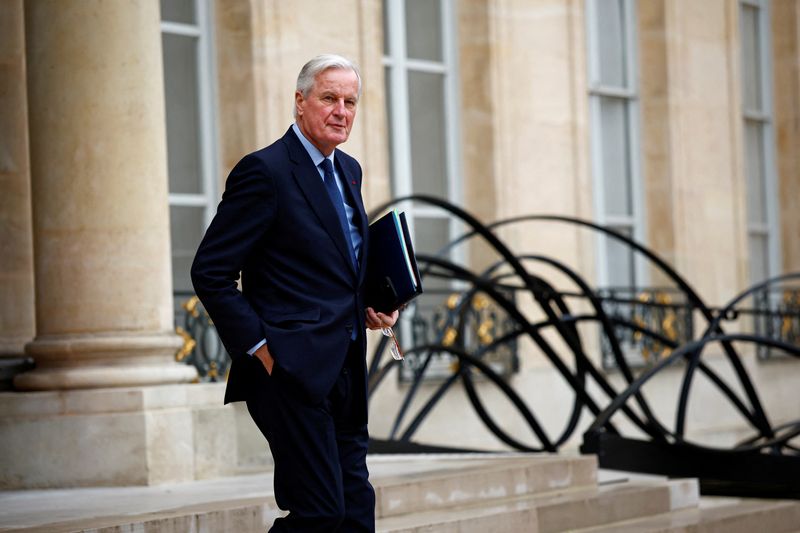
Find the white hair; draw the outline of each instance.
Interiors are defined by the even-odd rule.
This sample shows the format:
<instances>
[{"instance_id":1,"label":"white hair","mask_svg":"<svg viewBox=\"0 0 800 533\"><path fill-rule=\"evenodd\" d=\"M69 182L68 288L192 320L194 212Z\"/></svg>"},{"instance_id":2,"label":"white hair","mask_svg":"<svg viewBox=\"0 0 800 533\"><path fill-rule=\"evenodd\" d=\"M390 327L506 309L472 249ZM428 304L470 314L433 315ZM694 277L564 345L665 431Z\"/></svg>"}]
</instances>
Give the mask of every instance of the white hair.
<instances>
[{"instance_id":1,"label":"white hair","mask_svg":"<svg viewBox=\"0 0 800 533\"><path fill-rule=\"evenodd\" d=\"M330 69L340 69L351 70L356 74L358 83L358 96L360 99L361 93L361 77L359 69L357 65L345 57L333 54L323 54L315 57L306 63L302 68L298 76L296 86L296 91L300 92L305 99L313 88L318 74ZM297 118L296 104L293 108L293 117Z\"/></svg>"}]
</instances>

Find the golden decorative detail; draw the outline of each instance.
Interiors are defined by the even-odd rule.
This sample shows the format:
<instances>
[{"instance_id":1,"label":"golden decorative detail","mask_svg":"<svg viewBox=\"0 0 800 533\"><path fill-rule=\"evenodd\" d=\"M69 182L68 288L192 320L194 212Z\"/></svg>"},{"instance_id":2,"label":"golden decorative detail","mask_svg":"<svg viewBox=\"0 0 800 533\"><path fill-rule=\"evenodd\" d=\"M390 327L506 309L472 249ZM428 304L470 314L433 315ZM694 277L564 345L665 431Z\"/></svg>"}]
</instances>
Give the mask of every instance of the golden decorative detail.
<instances>
[{"instance_id":1,"label":"golden decorative detail","mask_svg":"<svg viewBox=\"0 0 800 533\"><path fill-rule=\"evenodd\" d=\"M475 311L480 311L485 309L489 306L490 300L483 294L478 294L472 298L472 306Z\"/></svg>"},{"instance_id":2,"label":"golden decorative detail","mask_svg":"<svg viewBox=\"0 0 800 533\"><path fill-rule=\"evenodd\" d=\"M793 291L785 290L783 294L783 300L784 306L788 309L795 307L800 306L800 291ZM782 338L787 339L792 331L794 319L790 316L784 316L781 322L781 334Z\"/></svg>"},{"instance_id":3,"label":"golden decorative detail","mask_svg":"<svg viewBox=\"0 0 800 533\"><path fill-rule=\"evenodd\" d=\"M493 335L492 337L491 332L494 326L494 322L488 318L480 324L477 330L477 333L480 343L485 346L490 344L493 340Z\"/></svg>"},{"instance_id":4,"label":"golden decorative detail","mask_svg":"<svg viewBox=\"0 0 800 533\"><path fill-rule=\"evenodd\" d=\"M782 320L781 329L781 334L782 338L788 338L790 333L792 329L792 319L786 315Z\"/></svg>"},{"instance_id":5,"label":"golden decorative detail","mask_svg":"<svg viewBox=\"0 0 800 533\"><path fill-rule=\"evenodd\" d=\"M646 324L642 318L637 315L632 316L632 322L637 326L642 329L646 329ZM641 342L643 335L641 331L637 330L633 332L633 342L637 343Z\"/></svg>"},{"instance_id":6,"label":"golden decorative detail","mask_svg":"<svg viewBox=\"0 0 800 533\"><path fill-rule=\"evenodd\" d=\"M676 325L678 322L678 315L674 308L667 307L661 323L661 328L665 336L671 340L677 340L679 336ZM661 305L668 306L672 304L672 299L671 295L663 291L659 291L655 295L656 302ZM659 357L663 358L667 357L672 353L672 349L659 343Z\"/></svg>"},{"instance_id":7,"label":"golden decorative detail","mask_svg":"<svg viewBox=\"0 0 800 533\"><path fill-rule=\"evenodd\" d=\"M636 300L643 304L656 304L667 307L660 324L661 331L663 332L664 336L672 340L677 340L679 335L677 330L678 316L676 310L668 307L672 304L673 300L672 296L668 293L664 291L642 291L636 295ZM671 349L658 342L654 341L652 346L644 345L642 348L642 357L647 363L652 357L661 358L668 357L672 351ZM645 328L648 324L638 315L634 315L631 320L640 327ZM638 331L633 333L633 342L638 344L642 342L643 338L643 334Z\"/></svg>"},{"instance_id":8,"label":"golden decorative detail","mask_svg":"<svg viewBox=\"0 0 800 533\"><path fill-rule=\"evenodd\" d=\"M176 361L181 362L192 352L196 345L196 341L192 337L192 336L181 327L177 325L176 329L176 333L183 339L183 344L181 348L177 351L175 357Z\"/></svg>"},{"instance_id":9,"label":"golden decorative detail","mask_svg":"<svg viewBox=\"0 0 800 533\"><path fill-rule=\"evenodd\" d=\"M195 318L199 318L199 309L198 311L199 298L195 295L190 298L182 304L182 307Z\"/></svg>"},{"instance_id":10,"label":"golden decorative detail","mask_svg":"<svg viewBox=\"0 0 800 533\"><path fill-rule=\"evenodd\" d=\"M454 310L458 305L460 298L460 294L458 293L452 293L448 298L446 302L446 305L449 310Z\"/></svg>"},{"instance_id":11,"label":"golden decorative detail","mask_svg":"<svg viewBox=\"0 0 800 533\"><path fill-rule=\"evenodd\" d=\"M208 377L212 379L216 379L218 376L218 367L216 361L211 361L210 366L207 376Z\"/></svg>"},{"instance_id":12,"label":"golden decorative detail","mask_svg":"<svg viewBox=\"0 0 800 533\"><path fill-rule=\"evenodd\" d=\"M793 304L796 305L800 305L800 291L790 291L786 290L788 291L784 291L783 299L785 304L788 306Z\"/></svg>"},{"instance_id":13,"label":"golden decorative detail","mask_svg":"<svg viewBox=\"0 0 800 533\"><path fill-rule=\"evenodd\" d=\"M443 337L442 344L447 347L452 346L457 338L457 330L451 326L447 328Z\"/></svg>"},{"instance_id":14,"label":"golden decorative detail","mask_svg":"<svg viewBox=\"0 0 800 533\"><path fill-rule=\"evenodd\" d=\"M678 336L677 330L675 326L677 320L677 316L674 310L667 311L663 320L662 321L662 329L667 337L671 340L677 340Z\"/></svg>"},{"instance_id":15,"label":"golden decorative detail","mask_svg":"<svg viewBox=\"0 0 800 533\"><path fill-rule=\"evenodd\" d=\"M650 358L651 354L651 351L649 347L645 345L642 349L642 358L645 363L649 363Z\"/></svg>"}]
</instances>

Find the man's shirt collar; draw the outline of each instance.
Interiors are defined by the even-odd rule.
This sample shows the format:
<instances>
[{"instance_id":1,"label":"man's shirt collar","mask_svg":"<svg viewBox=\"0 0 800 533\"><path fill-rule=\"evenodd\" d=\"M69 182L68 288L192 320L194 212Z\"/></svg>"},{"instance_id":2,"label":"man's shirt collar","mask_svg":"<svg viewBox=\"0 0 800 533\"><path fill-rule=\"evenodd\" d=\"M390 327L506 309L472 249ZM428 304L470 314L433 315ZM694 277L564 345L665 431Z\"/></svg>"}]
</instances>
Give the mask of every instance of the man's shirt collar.
<instances>
[{"instance_id":1,"label":"man's shirt collar","mask_svg":"<svg viewBox=\"0 0 800 533\"><path fill-rule=\"evenodd\" d=\"M296 122L292 124L293 130L311 158L315 166L318 167L325 157L318 148L309 141L303 134ZM328 158L334 164L335 149Z\"/></svg>"}]
</instances>

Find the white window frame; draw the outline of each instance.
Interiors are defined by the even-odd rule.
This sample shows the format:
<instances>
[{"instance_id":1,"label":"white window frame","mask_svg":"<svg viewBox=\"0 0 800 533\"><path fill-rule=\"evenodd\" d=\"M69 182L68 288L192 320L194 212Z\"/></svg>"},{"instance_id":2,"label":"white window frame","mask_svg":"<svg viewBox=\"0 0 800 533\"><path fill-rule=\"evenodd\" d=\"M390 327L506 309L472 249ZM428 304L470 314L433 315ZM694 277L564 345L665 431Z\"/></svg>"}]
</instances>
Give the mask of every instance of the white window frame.
<instances>
[{"instance_id":1,"label":"white window frame","mask_svg":"<svg viewBox=\"0 0 800 533\"><path fill-rule=\"evenodd\" d=\"M594 0L586 0L586 18L589 100L591 147L591 161L593 177L593 204L596 221L602 225L630 228L633 239L639 242L646 242L645 210L641 166L639 93L638 84L638 45L636 26L636 0L622 0L625 13L626 75L627 87L617 87L601 84L600 58L597 31L597 6ZM605 210L606 182L603 171L603 144L601 121L601 102L603 97L617 98L625 101L627 109L629 140L628 149L632 210L631 216L609 215ZM608 249L609 238L599 234L597 242L596 268L597 268L597 286L609 286ZM638 254L634 253L634 262L632 286L643 287L648 283L646 267Z\"/></svg>"},{"instance_id":2,"label":"white window frame","mask_svg":"<svg viewBox=\"0 0 800 533\"><path fill-rule=\"evenodd\" d=\"M389 50L383 57L383 66L388 67L391 96L391 120L388 124L392 134L392 186L395 197L407 196L414 193L412 176L408 86L408 71L444 74L444 99L445 135L447 174L447 200L459 205L463 194L461 177L458 71L455 19L456 21L455 0L441 0L442 40L442 62L408 58L406 44L405 0L387 0L385 4L387 11L385 19L387 25ZM450 215L435 207L417 204L405 207L411 232L415 234L414 221L419 217L450 220L449 229L451 240L459 236L461 229ZM464 247L460 247L451 258L459 260L465 256Z\"/></svg>"},{"instance_id":3,"label":"white window frame","mask_svg":"<svg viewBox=\"0 0 800 533\"><path fill-rule=\"evenodd\" d=\"M179 23L168 21L161 21L161 34L166 34L192 37L197 39L198 105L197 114L199 121L199 145L202 193L169 193L169 206L185 206L204 207L204 228L208 226L213 218L217 201L218 151L216 105L217 98L216 89L215 55L213 25L213 4L208 0L194 0L196 24Z\"/></svg>"},{"instance_id":4,"label":"white window frame","mask_svg":"<svg viewBox=\"0 0 800 533\"><path fill-rule=\"evenodd\" d=\"M458 80L459 80L456 34L456 0L441 0L440 8L442 47L442 61L421 60L407 57L405 0L385 0L384 32L388 32L388 51L384 49L383 64L388 71L387 87L391 94L391 109L387 124L391 131L391 171L392 191L395 198L414 194L411 145L410 104L408 90L408 75L410 71L442 74L444 78L444 128L447 172L446 195L450 202L460 205L462 196L459 110L460 106ZM403 206L412 235L416 235L416 218L427 218L447 221L450 241L460 236L464 227L450 214L434 206L409 203ZM449 375L451 364L450 357L435 357L431 369L434 374ZM449 252L449 259L463 263L466 256L465 246L460 246ZM411 339L412 325L409 320L401 320L399 326L401 337ZM452 283L453 290L459 287L459 283Z\"/></svg>"},{"instance_id":5,"label":"white window frame","mask_svg":"<svg viewBox=\"0 0 800 533\"><path fill-rule=\"evenodd\" d=\"M744 94L744 68L739 69L742 73L741 83L742 87L743 147L744 158L747 157L745 130L748 123L756 123L760 125L764 168L762 170L764 176L763 191L767 219L766 223L753 223L746 214L749 264L752 272L753 257L749 257L750 249L749 243L751 236L767 236L767 277L778 276L782 270L781 266L782 256L780 240L780 224L773 116L771 32L770 21L770 0L740 0L740 48L742 43L741 38L742 7L748 6L757 10L758 22L759 71L760 75L759 83L761 92L761 109L747 109ZM750 180L745 163L745 180ZM751 273L750 284L764 280L754 280Z\"/></svg>"}]
</instances>

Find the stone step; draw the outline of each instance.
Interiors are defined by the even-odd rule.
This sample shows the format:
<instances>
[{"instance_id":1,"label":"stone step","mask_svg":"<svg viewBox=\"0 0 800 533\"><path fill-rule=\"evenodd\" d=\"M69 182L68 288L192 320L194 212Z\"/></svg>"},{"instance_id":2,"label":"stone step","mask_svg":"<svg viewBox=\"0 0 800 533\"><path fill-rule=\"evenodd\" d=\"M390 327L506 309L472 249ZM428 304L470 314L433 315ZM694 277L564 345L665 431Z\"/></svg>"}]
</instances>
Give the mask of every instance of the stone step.
<instances>
[{"instance_id":1,"label":"stone step","mask_svg":"<svg viewBox=\"0 0 800 533\"><path fill-rule=\"evenodd\" d=\"M647 517L601 525L577 530L582 533L631 533L648 532L671 533L750 533L754 531L766 531L772 533L789 533L799 531L800 521L800 501L784 501L748 499L707 507L687 508ZM704 503L714 498L704 498Z\"/></svg>"},{"instance_id":2,"label":"stone step","mask_svg":"<svg viewBox=\"0 0 800 533\"><path fill-rule=\"evenodd\" d=\"M388 532L483 533L573 531L599 532L654 531L692 533L763 531L797 531L800 526L800 502L699 498L696 480L677 480L597 470L594 457L510 454L501 456L470 455L369 457L369 466L377 498L378 531ZM162 486L0 492L0 532L95 533L123 533L131 532L171 533L199 531L263 532L279 514L271 489L271 473Z\"/></svg>"},{"instance_id":3,"label":"stone step","mask_svg":"<svg viewBox=\"0 0 800 533\"><path fill-rule=\"evenodd\" d=\"M212 504L134 516L106 516L61 522L54 522L46 525L15 528L0 527L1 533L179 533L202 532L214 533L219 532L254 533L263 533L281 512L267 504L255 503L248 505L240 503L231 508L229 501L222 504Z\"/></svg>"},{"instance_id":4,"label":"stone step","mask_svg":"<svg viewBox=\"0 0 800 533\"><path fill-rule=\"evenodd\" d=\"M381 518L428 511L490 500L537 494L580 487L595 487L597 482L597 464L595 456L569 456L543 455L534 457L512 458L457 469L425 470L418 472L409 471L393 477L378 479L374 482L376 493L376 517Z\"/></svg>"},{"instance_id":5,"label":"stone step","mask_svg":"<svg viewBox=\"0 0 800 533\"><path fill-rule=\"evenodd\" d=\"M675 505L697 505L697 500L675 498L674 493L696 492L696 480L680 480L662 484L630 482L597 487L577 487L545 493L493 499L431 511L416 512L400 516L386 518L378 520L378 530L386 533L451 532L467 533L506 532L555 532L665 513L675 509Z\"/></svg>"},{"instance_id":6,"label":"stone step","mask_svg":"<svg viewBox=\"0 0 800 533\"><path fill-rule=\"evenodd\" d=\"M74 531L210 531L263 532L279 513L272 492L272 473L265 473L181 484L146 487L114 487L0 492L0 532L15 531L70 532ZM557 489L595 485L597 474L595 457L517 454L497 455L455 455L370 456L368 460L372 481L376 490L376 514L380 517L438 509L453 505L480 502L490 498L530 494ZM117 530L113 526L125 526Z\"/></svg>"}]
</instances>

